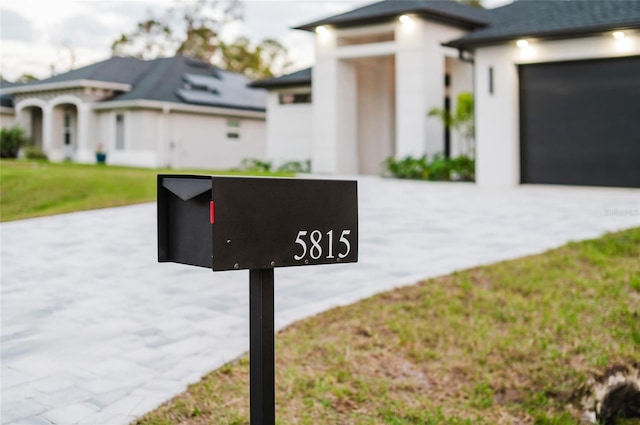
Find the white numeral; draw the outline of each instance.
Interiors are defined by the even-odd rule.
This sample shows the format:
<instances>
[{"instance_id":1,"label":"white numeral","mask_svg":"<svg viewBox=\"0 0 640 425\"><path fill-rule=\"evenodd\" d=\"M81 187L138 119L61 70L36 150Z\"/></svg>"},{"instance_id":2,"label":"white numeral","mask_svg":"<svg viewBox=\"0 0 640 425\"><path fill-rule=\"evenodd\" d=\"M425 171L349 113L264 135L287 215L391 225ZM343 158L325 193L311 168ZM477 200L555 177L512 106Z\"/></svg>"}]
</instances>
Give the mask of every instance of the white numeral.
<instances>
[{"instance_id":1,"label":"white numeral","mask_svg":"<svg viewBox=\"0 0 640 425\"><path fill-rule=\"evenodd\" d=\"M310 237L311 243L312 241L312 246L310 250L310 255L312 259L319 259L322 255L322 247L320 246L320 242L322 239L322 234L320 231L316 230L311 233ZM313 255L315 251L316 255Z\"/></svg>"},{"instance_id":2,"label":"white numeral","mask_svg":"<svg viewBox=\"0 0 640 425\"><path fill-rule=\"evenodd\" d=\"M351 234L351 230L343 230L339 241L346 245L346 251L344 254L340 253L338 253L338 257L340 258L344 258L348 256L350 252L351 248L351 246L349 240L345 237Z\"/></svg>"},{"instance_id":3,"label":"white numeral","mask_svg":"<svg viewBox=\"0 0 640 425\"><path fill-rule=\"evenodd\" d=\"M320 259L323 255L323 248L322 244L323 238L323 233L319 230L313 230L309 235L309 231L303 230L299 231L295 240L295 243L300 245L302 249L301 254L294 254L294 260L302 260L308 255L315 260ZM351 245L349 239L346 237L351 234L351 230L343 230L340 236L339 242L344 244L346 250L343 252L338 252L338 258L341 259L345 258L351 253ZM333 246L334 236L334 231L331 230L326 233L327 237L327 254L326 259L335 259ZM308 235L311 245L309 249L304 237Z\"/></svg>"},{"instance_id":4,"label":"white numeral","mask_svg":"<svg viewBox=\"0 0 640 425\"><path fill-rule=\"evenodd\" d=\"M296 260L300 260L304 258L307 252L307 246L305 242L301 237L307 235L307 231L299 231L297 237L295 241L295 243L299 244L302 246L303 250L301 255L294 255L294 259Z\"/></svg>"},{"instance_id":5,"label":"white numeral","mask_svg":"<svg viewBox=\"0 0 640 425\"><path fill-rule=\"evenodd\" d=\"M327 259L331 259L335 258L333 254L333 230L332 230L328 232L327 231L328 241L328 252Z\"/></svg>"}]
</instances>

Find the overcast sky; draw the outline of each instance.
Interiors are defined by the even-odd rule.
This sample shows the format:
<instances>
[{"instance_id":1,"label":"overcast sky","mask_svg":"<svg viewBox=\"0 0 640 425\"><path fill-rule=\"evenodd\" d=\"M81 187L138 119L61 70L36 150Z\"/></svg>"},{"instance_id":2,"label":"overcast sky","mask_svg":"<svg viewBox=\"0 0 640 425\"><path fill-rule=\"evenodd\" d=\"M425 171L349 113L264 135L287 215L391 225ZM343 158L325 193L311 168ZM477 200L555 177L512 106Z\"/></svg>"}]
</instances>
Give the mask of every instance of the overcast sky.
<instances>
[{"instance_id":1,"label":"overcast sky","mask_svg":"<svg viewBox=\"0 0 640 425\"><path fill-rule=\"evenodd\" d=\"M0 5L0 72L5 80L14 80L24 73L32 74L39 78L50 77L52 65L58 73L70 67L72 50L75 56L75 68L109 58L111 43L123 32L129 32L134 29L137 22L147 17L149 12L159 15L173 4L173 0L1 0ZM313 35L307 32L289 29L294 26L343 12L375 1L367 0L248 0L244 2L244 21L233 24L226 29L225 38L233 38L240 35L247 35L253 42L268 38L275 38L286 46L294 63L291 71L313 65ZM490 7L510 2L512 0L485 0L485 5Z\"/></svg>"}]
</instances>

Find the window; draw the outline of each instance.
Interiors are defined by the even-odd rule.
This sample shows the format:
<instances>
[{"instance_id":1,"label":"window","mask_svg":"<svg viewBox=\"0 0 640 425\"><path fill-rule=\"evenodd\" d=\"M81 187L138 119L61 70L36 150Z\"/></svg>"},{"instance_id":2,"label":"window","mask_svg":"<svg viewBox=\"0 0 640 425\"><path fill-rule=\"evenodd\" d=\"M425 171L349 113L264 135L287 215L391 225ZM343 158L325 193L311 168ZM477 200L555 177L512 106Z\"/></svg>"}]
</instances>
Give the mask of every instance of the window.
<instances>
[{"instance_id":1,"label":"window","mask_svg":"<svg viewBox=\"0 0 640 425\"><path fill-rule=\"evenodd\" d=\"M228 140L235 140L240 139L240 128L241 124L240 120L236 119L228 119L227 122L227 133L226 135Z\"/></svg>"},{"instance_id":2,"label":"window","mask_svg":"<svg viewBox=\"0 0 640 425\"><path fill-rule=\"evenodd\" d=\"M281 93L279 96L279 103L283 105L288 104L308 104L312 102L311 92L305 93Z\"/></svg>"},{"instance_id":3,"label":"window","mask_svg":"<svg viewBox=\"0 0 640 425\"><path fill-rule=\"evenodd\" d=\"M71 114L67 111L64 115L64 142L65 146L70 146L72 143L72 139L71 141L72 135Z\"/></svg>"},{"instance_id":4,"label":"window","mask_svg":"<svg viewBox=\"0 0 640 425\"><path fill-rule=\"evenodd\" d=\"M115 121L115 150L124 150L125 146L125 135L124 126L125 122L124 118L124 114L116 114Z\"/></svg>"}]
</instances>

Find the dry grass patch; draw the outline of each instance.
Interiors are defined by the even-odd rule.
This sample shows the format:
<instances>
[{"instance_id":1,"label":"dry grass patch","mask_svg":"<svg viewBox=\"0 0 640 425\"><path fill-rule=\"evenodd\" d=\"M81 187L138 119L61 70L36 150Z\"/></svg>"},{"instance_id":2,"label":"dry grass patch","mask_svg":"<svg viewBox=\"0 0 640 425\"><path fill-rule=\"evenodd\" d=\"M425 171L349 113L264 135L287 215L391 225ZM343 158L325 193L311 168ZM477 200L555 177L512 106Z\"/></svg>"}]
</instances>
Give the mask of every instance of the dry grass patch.
<instances>
[{"instance_id":1,"label":"dry grass patch","mask_svg":"<svg viewBox=\"0 0 640 425\"><path fill-rule=\"evenodd\" d=\"M580 403L588 378L599 376L612 365L630 365L640 359L640 228L609 235L596 240L570 244L547 253L460 272L382 294L343 308L338 308L300 322L279 333L276 339L276 403L278 424L577 424L583 412ZM248 424L248 362L245 358L209 374L184 393L139 420L137 424Z\"/></svg>"}]
</instances>

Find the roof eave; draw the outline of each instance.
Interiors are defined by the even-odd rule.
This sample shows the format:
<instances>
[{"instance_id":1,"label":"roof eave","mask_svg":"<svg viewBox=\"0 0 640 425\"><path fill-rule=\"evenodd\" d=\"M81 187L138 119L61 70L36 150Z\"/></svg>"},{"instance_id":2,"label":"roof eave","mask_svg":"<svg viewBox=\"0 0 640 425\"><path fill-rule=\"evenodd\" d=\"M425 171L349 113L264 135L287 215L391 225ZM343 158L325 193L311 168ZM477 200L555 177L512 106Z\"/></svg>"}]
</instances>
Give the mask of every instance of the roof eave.
<instances>
[{"instance_id":1,"label":"roof eave","mask_svg":"<svg viewBox=\"0 0 640 425\"><path fill-rule=\"evenodd\" d=\"M480 37L473 39L466 40L462 39L454 40L442 44L443 46L461 49L466 49L499 44L517 39L526 38L555 39L578 38L591 36L614 30L623 30L636 29L640 28L640 21L636 22L626 23L622 25L616 25L610 24L587 27L562 29L558 30L523 33L516 33L512 34L488 37Z\"/></svg>"},{"instance_id":2,"label":"roof eave","mask_svg":"<svg viewBox=\"0 0 640 425\"><path fill-rule=\"evenodd\" d=\"M307 80L285 81L279 82L274 81L270 82L266 81L262 82L258 81L251 84L251 87L259 88L263 88L268 90L272 89L311 86L312 83L311 79Z\"/></svg>"},{"instance_id":3,"label":"roof eave","mask_svg":"<svg viewBox=\"0 0 640 425\"><path fill-rule=\"evenodd\" d=\"M91 109L101 111L114 109L129 108L152 109L168 111L177 111L199 113L214 115L235 115L244 116L250 118L264 118L266 115L266 108L243 107L239 107L216 105L217 106L191 103L184 103L139 99L134 100L118 100L98 102L91 104Z\"/></svg>"},{"instance_id":4,"label":"roof eave","mask_svg":"<svg viewBox=\"0 0 640 425\"><path fill-rule=\"evenodd\" d=\"M418 9L408 9L400 13L376 15L364 18L360 18L346 19L342 21L335 22L330 19L325 19L316 21L296 27L291 28L294 29L314 32L317 26L328 25L337 28L344 28L354 26L358 26L378 24L384 22L392 21L402 14L415 14L424 18L444 23L452 24L459 27L472 29L486 26L491 23L487 21L482 21L458 17L442 13L430 12Z\"/></svg>"},{"instance_id":5,"label":"roof eave","mask_svg":"<svg viewBox=\"0 0 640 425\"><path fill-rule=\"evenodd\" d=\"M35 83L1 89L0 90L0 94L8 94L31 93L35 92L59 90L73 88L91 88L104 89L125 92L131 91L132 87L130 84L117 83L113 82L94 80L81 79L79 80L75 80L46 83Z\"/></svg>"}]
</instances>

